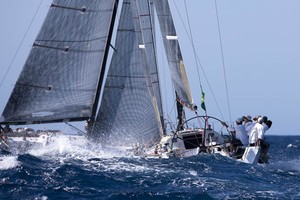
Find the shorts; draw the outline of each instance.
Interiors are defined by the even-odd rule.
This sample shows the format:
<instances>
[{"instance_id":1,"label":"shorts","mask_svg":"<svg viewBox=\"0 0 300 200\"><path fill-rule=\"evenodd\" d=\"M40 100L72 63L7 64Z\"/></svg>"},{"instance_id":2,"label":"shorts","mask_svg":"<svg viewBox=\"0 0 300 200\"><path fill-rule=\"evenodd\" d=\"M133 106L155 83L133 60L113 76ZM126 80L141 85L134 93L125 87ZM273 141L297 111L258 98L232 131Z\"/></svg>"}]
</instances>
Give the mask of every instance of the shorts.
<instances>
[{"instance_id":1,"label":"shorts","mask_svg":"<svg viewBox=\"0 0 300 200\"><path fill-rule=\"evenodd\" d=\"M267 142L263 140L261 144L261 148L264 149L265 149L269 148L270 144Z\"/></svg>"}]
</instances>

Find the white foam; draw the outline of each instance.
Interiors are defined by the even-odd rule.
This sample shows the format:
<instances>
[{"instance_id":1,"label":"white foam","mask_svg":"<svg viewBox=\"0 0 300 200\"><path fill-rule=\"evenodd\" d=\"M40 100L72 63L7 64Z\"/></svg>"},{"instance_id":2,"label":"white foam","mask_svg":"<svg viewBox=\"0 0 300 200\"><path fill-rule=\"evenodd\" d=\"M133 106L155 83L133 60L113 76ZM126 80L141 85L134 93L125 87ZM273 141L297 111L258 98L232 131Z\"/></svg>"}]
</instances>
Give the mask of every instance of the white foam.
<instances>
[{"instance_id":1,"label":"white foam","mask_svg":"<svg viewBox=\"0 0 300 200\"><path fill-rule=\"evenodd\" d=\"M5 157L0 157L0 170L5 170L14 168L19 165L19 162L17 161L17 157L13 156L3 156Z\"/></svg>"},{"instance_id":2,"label":"white foam","mask_svg":"<svg viewBox=\"0 0 300 200\"><path fill-rule=\"evenodd\" d=\"M82 137L69 136L65 135L61 135L56 137L51 138L51 140L48 145L39 148L31 149L29 152L30 154L37 155L49 154L54 153L58 153L62 154L66 152L70 152L75 151L80 147L84 146L86 142L86 140Z\"/></svg>"},{"instance_id":3,"label":"white foam","mask_svg":"<svg viewBox=\"0 0 300 200\"><path fill-rule=\"evenodd\" d=\"M104 159L109 158L122 157L130 157L125 151L113 149L104 151L100 146L92 143L83 136L75 136L62 135L52 138L48 145L42 147L31 149L28 153L34 156L41 157L44 159L51 159L55 158L55 159L59 158L62 163L64 160L73 159L79 159L85 161L96 158Z\"/></svg>"},{"instance_id":4,"label":"white foam","mask_svg":"<svg viewBox=\"0 0 300 200\"><path fill-rule=\"evenodd\" d=\"M197 171L193 170L189 170L189 173L193 176L198 176L198 175Z\"/></svg>"},{"instance_id":5,"label":"white foam","mask_svg":"<svg viewBox=\"0 0 300 200\"><path fill-rule=\"evenodd\" d=\"M273 169L274 167L279 170L282 171L293 171L290 173L296 172L294 171L300 172L300 160L298 159L293 159L295 160L283 161L276 162L272 164L271 165Z\"/></svg>"},{"instance_id":6,"label":"white foam","mask_svg":"<svg viewBox=\"0 0 300 200\"><path fill-rule=\"evenodd\" d=\"M286 146L288 147L286 148L293 148L291 147L296 148L299 146L291 144L290 144Z\"/></svg>"}]
</instances>

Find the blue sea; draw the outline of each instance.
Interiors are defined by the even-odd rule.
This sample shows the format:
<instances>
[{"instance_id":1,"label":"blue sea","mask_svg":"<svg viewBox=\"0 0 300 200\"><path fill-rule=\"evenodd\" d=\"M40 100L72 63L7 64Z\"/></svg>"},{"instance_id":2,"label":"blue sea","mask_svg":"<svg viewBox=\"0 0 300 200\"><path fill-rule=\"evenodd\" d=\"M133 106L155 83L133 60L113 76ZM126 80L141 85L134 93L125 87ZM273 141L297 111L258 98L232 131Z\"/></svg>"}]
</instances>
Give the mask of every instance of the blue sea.
<instances>
[{"instance_id":1,"label":"blue sea","mask_svg":"<svg viewBox=\"0 0 300 200\"><path fill-rule=\"evenodd\" d=\"M155 159L138 158L116 152L109 152L93 148L89 145L79 145L71 142L61 141L54 148L34 149L25 154L13 155L0 155L0 199L109 199L229 199L300 199L300 136L267 136L271 146L269 150L270 157L270 163L262 165L253 165L241 163L230 158L226 158L219 155L201 155L187 158Z\"/></svg>"}]
</instances>

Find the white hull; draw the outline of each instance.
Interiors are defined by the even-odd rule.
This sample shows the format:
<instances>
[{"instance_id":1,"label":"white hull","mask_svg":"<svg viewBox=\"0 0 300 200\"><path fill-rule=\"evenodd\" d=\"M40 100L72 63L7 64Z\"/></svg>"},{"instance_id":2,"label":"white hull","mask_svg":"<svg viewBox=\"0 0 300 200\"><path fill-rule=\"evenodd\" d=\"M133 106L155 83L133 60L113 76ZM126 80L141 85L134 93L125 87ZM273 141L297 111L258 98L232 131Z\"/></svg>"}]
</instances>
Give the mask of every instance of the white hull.
<instances>
[{"instance_id":1,"label":"white hull","mask_svg":"<svg viewBox=\"0 0 300 200\"><path fill-rule=\"evenodd\" d=\"M187 157L194 156L198 155L202 153L215 154L219 154L223 156L232 158L245 163L254 164L258 162L260 154L260 147L240 147L242 154L234 156L230 156L229 150L230 148L230 141L228 137L221 134L212 130L194 129L190 130L185 130L177 132L176 136L172 135L168 135L162 138L159 144L155 147L147 151L141 153L137 151L140 156L151 158L159 158L182 157Z\"/></svg>"}]
</instances>

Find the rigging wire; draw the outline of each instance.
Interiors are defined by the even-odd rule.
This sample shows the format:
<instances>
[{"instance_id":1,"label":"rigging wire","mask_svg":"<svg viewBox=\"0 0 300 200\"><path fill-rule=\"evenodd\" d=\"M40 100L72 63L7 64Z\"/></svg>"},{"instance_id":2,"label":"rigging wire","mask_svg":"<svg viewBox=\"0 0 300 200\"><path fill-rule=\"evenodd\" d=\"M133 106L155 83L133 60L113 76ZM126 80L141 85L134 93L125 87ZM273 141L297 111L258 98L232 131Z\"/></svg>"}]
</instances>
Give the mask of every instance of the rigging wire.
<instances>
[{"instance_id":1,"label":"rigging wire","mask_svg":"<svg viewBox=\"0 0 300 200\"><path fill-rule=\"evenodd\" d=\"M194 42L192 31L190 23L190 20L187 7L186 0L184 0L185 7L185 11L187 19L189 31L190 35L189 35L191 42L192 47L195 61L197 72L199 84L201 91L202 96L204 94L203 89L201 82L200 74L199 72L199 68L197 60L196 52ZM207 115L207 112L205 108L204 112L205 110L205 115ZM198 121L198 122L201 126L201 121L199 120ZM197 111L195 112L198 117L198 112Z\"/></svg>"},{"instance_id":2,"label":"rigging wire","mask_svg":"<svg viewBox=\"0 0 300 200\"><path fill-rule=\"evenodd\" d=\"M195 53L203 75L208 86L210 93L211 91L212 96L217 108L220 115L223 121L224 121L224 117L223 116L219 105L216 99L216 97L213 91L207 76L205 72L202 64L198 55L196 51L195 52ZM180 18L183 25L185 31L188 36L189 41L192 45L193 43L190 37L186 27L183 19L177 5L175 1L173 1L177 12Z\"/></svg>"},{"instance_id":3,"label":"rigging wire","mask_svg":"<svg viewBox=\"0 0 300 200\"><path fill-rule=\"evenodd\" d=\"M223 70L225 83L227 99L227 102L229 114L230 123L232 122L231 115L231 111L229 98L229 94L227 81L226 70L224 58L223 46L222 42L222 38L220 25L218 11L217 0L215 0L215 7L217 20L218 28L219 37L220 47L222 59Z\"/></svg>"},{"instance_id":4,"label":"rigging wire","mask_svg":"<svg viewBox=\"0 0 300 200\"><path fill-rule=\"evenodd\" d=\"M186 0L184 0L185 7L185 11L187 19L189 31L190 35L189 33L188 35L191 41L191 43L193 50L194 57L197 71L198 78L200 89L201 87L201 91L203 91L202 84L201 85L201 80L199 70L197 59L195 47L194 42L193 36L190 23L189 16L187 8Z\"/></svg>"},{"instance_id":5,"label":"rigging wire","mask_svg":"<svg viewBox=\"0 0 300 200\"><path fill-rule=\"evenodd\" d=\"M0 89L2 87L3 83L7 76L9 71L11 70L12 65L14 62L16 57L19 52L20 49L23 44L26 37L33 23L35 18L36 18L37 14L40 9L43 2L43 0L41 0L39 5L29 25L22 39L20 44L17 49L17 50L14 55L13 58L10 63L8 68L7 69L3 78L1 81L0 85Z\"/></svg>"}]
</instances>

